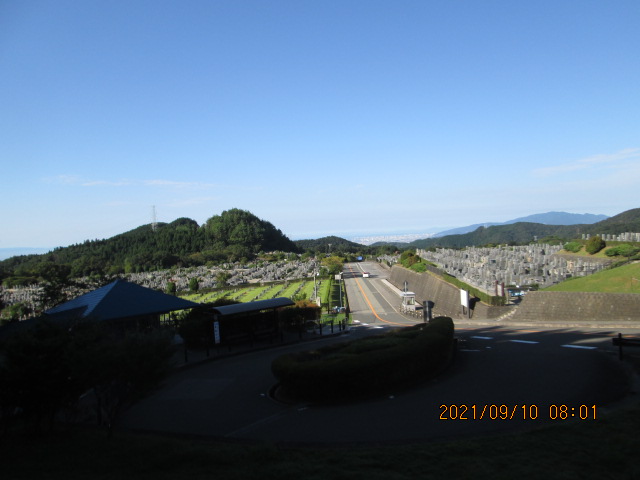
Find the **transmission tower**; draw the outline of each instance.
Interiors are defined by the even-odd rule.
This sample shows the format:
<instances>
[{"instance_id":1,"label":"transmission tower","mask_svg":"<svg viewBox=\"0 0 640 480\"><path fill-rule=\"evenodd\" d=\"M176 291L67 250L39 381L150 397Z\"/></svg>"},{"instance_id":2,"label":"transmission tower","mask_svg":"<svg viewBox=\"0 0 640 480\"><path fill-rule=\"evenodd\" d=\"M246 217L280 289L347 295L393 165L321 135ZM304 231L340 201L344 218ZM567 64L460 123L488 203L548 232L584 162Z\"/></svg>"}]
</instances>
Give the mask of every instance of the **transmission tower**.
<instances>
[{"instance_id":1,"label":"transmission tower","mask_svg":"<svg viewBox=\"0 0 640 480\"><path fill-rule=\"evenodd\" d=\"M154 232L157 230L157 223L156 208L154 204L152 207L152 218L151 227Z\"/></svg>"}]
</instances>

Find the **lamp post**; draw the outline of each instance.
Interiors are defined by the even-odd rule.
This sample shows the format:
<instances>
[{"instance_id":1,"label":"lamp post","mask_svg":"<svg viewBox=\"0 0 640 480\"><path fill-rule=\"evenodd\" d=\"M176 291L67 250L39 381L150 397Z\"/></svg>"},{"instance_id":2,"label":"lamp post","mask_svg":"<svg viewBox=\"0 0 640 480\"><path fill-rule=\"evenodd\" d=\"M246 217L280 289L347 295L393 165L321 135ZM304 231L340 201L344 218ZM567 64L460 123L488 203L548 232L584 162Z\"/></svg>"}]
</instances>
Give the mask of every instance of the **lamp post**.
<instances>
[{"instance_id":1,"label":"lamp post","mask_svg":"<svg viewBox=\"0 0 640 480\"><path fill-rule=\"evenodd\" d=\"M317 277L317 271L314 271L314 301L316 301L317 297L317 281L316 283Z\"/></svg>"}]
</instances>

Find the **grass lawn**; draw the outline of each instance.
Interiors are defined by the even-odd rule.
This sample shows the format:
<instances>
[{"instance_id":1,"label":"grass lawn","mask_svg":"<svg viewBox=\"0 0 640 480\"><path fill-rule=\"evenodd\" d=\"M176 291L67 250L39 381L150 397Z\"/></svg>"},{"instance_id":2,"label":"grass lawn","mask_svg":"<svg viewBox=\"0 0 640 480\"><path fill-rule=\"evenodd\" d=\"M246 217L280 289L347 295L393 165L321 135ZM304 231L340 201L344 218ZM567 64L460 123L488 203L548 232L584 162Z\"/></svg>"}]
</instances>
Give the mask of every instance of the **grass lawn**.
<instances>
[{"instance_id":1,"label":"grass lawn","mask_svg":"<svg viewBox=\"0 0 640 480\"><path fill-rule=\"evenodd\" d=\"M311 299L313 297L314 289L314 285L313 281L308 281L299 293L300 294L304 295L304 299L305 298Z\"/></svg>"},{"instance_id":2,"label":"grass lawn","mask_svg":"<svg viewBox=\"0 0 640 480\"><path fill-rule=\"evenodd\" d=\"M635 293L640 294L640 262L636 262L611 269L604 270L586 277L575 278L544 289L544 291L587 292L620 293Z\"/></svg>"},{"instance_id":3,"label":"grass lawn","mask_svg":"<svg viewBox=\"0 0 640 480\"><path fill-rule=\"evenodd\" d=\"M253 301L257 296L259 300L269 299L278 292L280 292L278 296L290 298L304 282L304 287L299 293L305 294L305 297L310 299L313 293L313 279L309 280L300 280L288 282L288 286L284 288L285 281L267 285L253 284L237 287L227 287L226 289L207 293L186 293L179 296L182 298L197 302L211 302L221 297L226 293L228 298L243 302L248 302ZM325 279L323 283L328 283L329 281Z\"/></svg>"},{"instance_id":4,"label":"grass lawn","mask_svg":"<svg viewBox=\"0 0 640 480\"><path fill-rule=\"evenodd\" d=\"M296 292L303 284L308 284L309 282L300 281L296 282L290 282L288 286L285 289L280 295L280 296L288 298L291 298ZM310 299L310 296L305 297Z\"/></svg>"}]
</instances>

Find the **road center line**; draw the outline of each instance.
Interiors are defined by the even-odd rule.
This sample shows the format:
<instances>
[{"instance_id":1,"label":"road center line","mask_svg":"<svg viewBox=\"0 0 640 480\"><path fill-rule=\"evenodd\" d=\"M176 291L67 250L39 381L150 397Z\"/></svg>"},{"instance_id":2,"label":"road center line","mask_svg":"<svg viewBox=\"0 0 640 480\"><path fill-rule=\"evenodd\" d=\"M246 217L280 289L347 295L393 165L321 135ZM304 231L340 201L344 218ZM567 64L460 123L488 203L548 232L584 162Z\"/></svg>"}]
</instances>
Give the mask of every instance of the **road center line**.
<instances>
[{"instance_id":1,"label":"road center line","mask_svg":"<svg viewBox=\"0 0 640 480\"><path fill-rule=\"evenodd\" d=\"M364 291L358 279L359 278L354 277L354 279L363 296L371 311L377 319L379 319L381 322L389 324L402 326L406 326L406 325L398 323L385 320L380 317L375 310L372 305L368 297ZM349 265L349 268L353 274L353 270Z\"/></svg>"}]
</instances>

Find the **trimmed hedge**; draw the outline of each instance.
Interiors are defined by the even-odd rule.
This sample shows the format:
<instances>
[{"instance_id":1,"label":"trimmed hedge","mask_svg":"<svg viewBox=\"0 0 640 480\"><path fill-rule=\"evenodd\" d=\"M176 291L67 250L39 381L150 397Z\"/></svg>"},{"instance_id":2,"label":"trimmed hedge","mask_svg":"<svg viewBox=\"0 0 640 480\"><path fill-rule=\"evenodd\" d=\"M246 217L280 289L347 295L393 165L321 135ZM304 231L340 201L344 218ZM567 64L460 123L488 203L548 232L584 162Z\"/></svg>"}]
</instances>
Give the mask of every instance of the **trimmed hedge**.
<instances>
[{"instance_id":1,"label":"trimmed hedge","mask_svg":"<svg viewBox=\"0 0 640 480\"><path fill-rule=\"evenodd\" d=\"M414 384L436 374L450 357L453 345L454 327L452 319L448 317L437 317L427 324L421 324L380 335L372 336L350 342L331 345L315 350L283 355L272 361L272 371L286 394L302 399L319 401L338 400L387 393L389 389Z\"/></svg>"}]
</instances>

